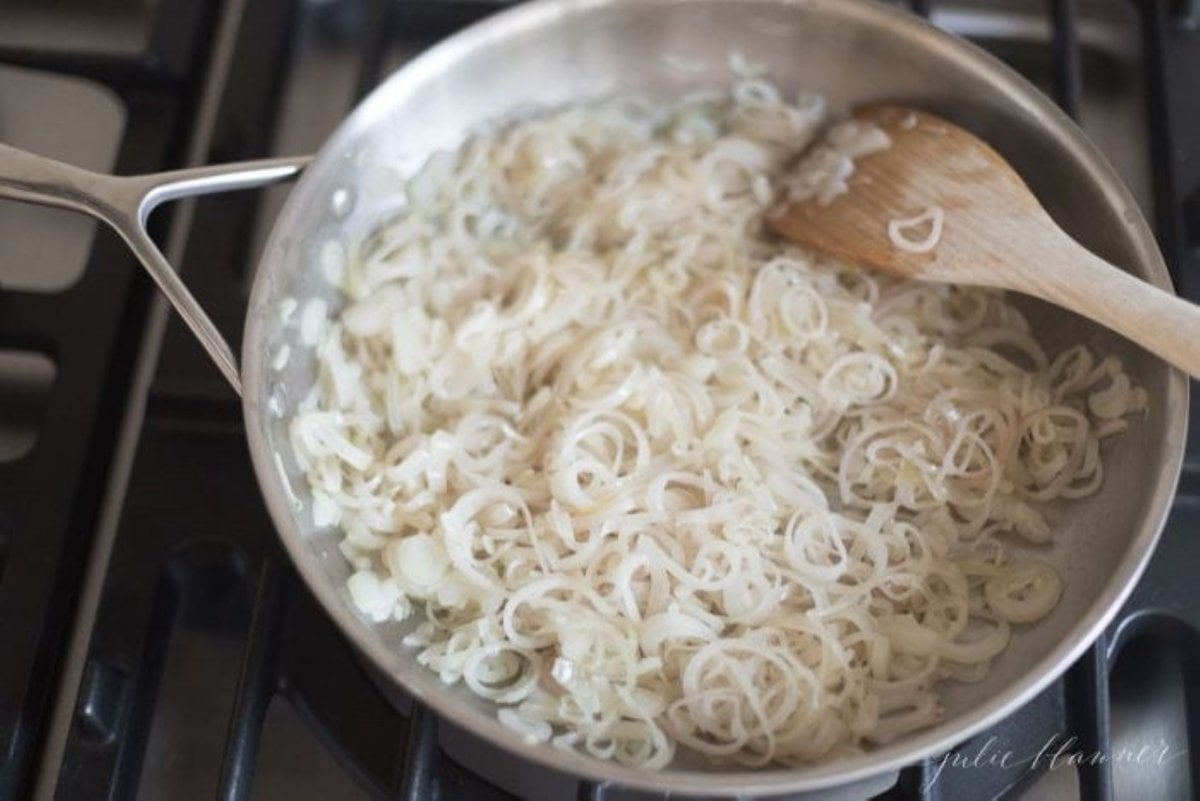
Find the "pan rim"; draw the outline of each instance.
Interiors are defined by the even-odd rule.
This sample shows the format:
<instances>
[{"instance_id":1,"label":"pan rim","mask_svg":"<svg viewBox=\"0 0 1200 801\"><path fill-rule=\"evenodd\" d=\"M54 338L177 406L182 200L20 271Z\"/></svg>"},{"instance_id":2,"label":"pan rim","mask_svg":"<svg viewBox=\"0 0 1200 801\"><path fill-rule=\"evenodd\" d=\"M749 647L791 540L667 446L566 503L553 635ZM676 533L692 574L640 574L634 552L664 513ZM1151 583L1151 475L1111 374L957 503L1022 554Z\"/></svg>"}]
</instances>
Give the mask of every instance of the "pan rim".
<instances>
[{"instance_id":1,"label":"pan rim","mask_svg":"<svg viewBox=\"0 0 1200 801\"><path fill-rule=\"evenodd\" d=\"M376 669L440 716L512 754L551 769L641 790L702 795L762 795L831 789L865 781L944 752L998 722L1040 693L1081 657L1113 619L1143 573L1166 521L1183 461L1188 411L1188 380L1177 370L1171 371L1164 397L1163 451L1166 456L1148 496L1146 515L1105 587L1086 612L1048 654L983 703L956 717L859 755L805 767L744 770L639 770L579 753L524 742L493 717L464 705L447 693L427 692L393 669L398 655L368 634L369 624L356 616L321 570L292 519L265 433L259 426L266 366L261 341L271 255L280 251L304 185L305 177L291 194L272 230L252 287L242 347L244 421L253 465L272 520L292 562L315 597L341 631ZM1150 229L1132 197L1111 166L1069 117L1015 71L973 44L939 30L919 18L875 0L778 0L779 4L815 9L851 24L873 23L893 28L897 34L921 38L926 47L947 49L987 78L1013 106L1025 112L1086 166L1096 187L1122 214L1122 233L1155 285L1172 292L1167 268ZM538 28L566 15L581 15L616 3L661 5L663 0L533 0L490 17L437 44L389 77L343 121L314 159L314 166L337 158L350 130L369 124L389 110L385 88L400 82L415 83L484 41L522 29Z\"/></svg>"}]
</instances>

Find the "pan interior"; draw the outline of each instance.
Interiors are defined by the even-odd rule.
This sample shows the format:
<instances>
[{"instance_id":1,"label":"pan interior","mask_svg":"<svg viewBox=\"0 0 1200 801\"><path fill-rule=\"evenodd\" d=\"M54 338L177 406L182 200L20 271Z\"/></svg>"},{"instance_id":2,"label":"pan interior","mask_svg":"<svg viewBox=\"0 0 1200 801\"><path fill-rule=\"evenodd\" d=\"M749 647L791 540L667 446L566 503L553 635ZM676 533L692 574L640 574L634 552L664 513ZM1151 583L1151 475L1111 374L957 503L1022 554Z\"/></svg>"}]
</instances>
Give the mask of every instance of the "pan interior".
<instances>
[{"instance_id":1,"label":"pan interior","mask_svg":"<svg viewBox=\"0 0 1200 801\"><path fill-rule=\"evenodd\" d=\"M1166 273L1143 219L1112 173L1069 123L1028 85L976 50L883 6L834 0L548 1L506 12L442 44L389 79L341 126L293 192L268 244L252 296L244 356L246 412L252 454L273 518L302 574L331 615L373 662L445 717L514 751L564 770L651 788L710 793L813 789L858 779L948 747L1032 695L1080 652L1131 587L1157 535L1179 469L1187 384L1164 364L1105 330L1046 304L1030 301L1025 306L1036 333L1051 354L1078 341L1123 360L1132 378L1150 392L1151 408L1128 432L1107 442L1104 486L1096 496L1055 510L1055 543L1037 555L1055 566L1066 584L1062 601L1049 618L1020 632L983 682L944 686L945 722L873 753L805 769L722 772L681 760L662 773L638 773L576 754L521 742L496 723L492 705L459 688L447 688L415 661L399 640L416 621L376 626L363 621L351 608L344 586L349 568L337 547L338 532L314 526L306 485L292 458L286 423L314 380L314 353L300 337L305 315L336 314L341 302L321 270L322 252L344 245L402 209L401 183L435 151L453 149L486 122L619 93L663 99L729 84L729 56L735 50L768 67L771 78L791 93L804 87L823 93L836 108L882 99L912 103L950 118L989 140L1021 173L1053 216L1087 246L1138 275L1166 287ZM285 346L291 355L281 368L277 357Z\"/></svg>"}]
</instances>

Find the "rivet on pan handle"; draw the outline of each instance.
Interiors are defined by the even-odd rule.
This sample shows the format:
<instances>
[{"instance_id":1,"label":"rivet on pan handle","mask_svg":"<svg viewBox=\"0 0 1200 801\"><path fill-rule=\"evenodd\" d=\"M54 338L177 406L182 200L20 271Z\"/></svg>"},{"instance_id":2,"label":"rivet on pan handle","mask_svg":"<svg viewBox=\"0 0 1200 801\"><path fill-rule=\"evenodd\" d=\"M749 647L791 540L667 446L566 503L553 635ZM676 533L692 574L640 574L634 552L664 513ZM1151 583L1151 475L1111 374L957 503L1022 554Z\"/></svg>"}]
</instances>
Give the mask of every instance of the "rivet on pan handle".
<instances>
[{"instance_id":1,"label":"rivet on pan handle","mask_svg":"<svg viewBox=\"0 0 1200 801\"><path fill-rule=\"evenodd\" d=\"M239 367L230 347L147 233L147 221L153 210L164 202L208 194L260 187L291 180L310 162L310 157L290 157L202 167L148 175L124 177L99 174L0 144L0 197L81 212L108 224L122 237L203 346L235 391L242 394Z\"/></svg>"}]
</instances>

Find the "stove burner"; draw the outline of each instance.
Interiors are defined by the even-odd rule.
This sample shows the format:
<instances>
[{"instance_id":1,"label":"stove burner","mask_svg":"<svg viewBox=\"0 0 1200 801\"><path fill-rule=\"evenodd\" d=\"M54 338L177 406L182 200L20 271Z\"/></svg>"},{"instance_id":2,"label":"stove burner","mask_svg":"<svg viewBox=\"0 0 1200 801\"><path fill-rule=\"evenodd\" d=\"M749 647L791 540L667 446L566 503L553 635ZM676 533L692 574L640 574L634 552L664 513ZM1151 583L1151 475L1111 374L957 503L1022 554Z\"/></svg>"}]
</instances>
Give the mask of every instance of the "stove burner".
<instances>
[{"instance_id":1,"label":"stove burner","mask_svg":"<svg viewBox=\"0 0 1200 801\"><path fill-rule=\"evenodd\" d=\"M402 798L648 801L656 797L561 776L513 759L455 729L374 677L295 577L262 506L243 441L239 403L178 321L167 319L119 242L88 224L3 205L0 209L0 559L0 798ZM382 76L446 34L505 5L491 0L71 0L47 9L30 0L0 4L0 137L96 168L131 172L312 150ZM1195 441L1163 540L1142 582L1104 637L1059 681L995 728L870 787L843 788L820 798L917 799L1193 798L1200 760L1191 750L1200 621L1193 574L1200 523L1200 441ZM1067 0L913 0L908 6L992 50L1037 82L1080 119L1154 217L1177 283L1190 298L1200 298L1196 211L1200 172L1200 4L1096 3ZM184 278L236 348L254 260L286 189L199 200L170 217Z\"/></svg>"}]
</instances>

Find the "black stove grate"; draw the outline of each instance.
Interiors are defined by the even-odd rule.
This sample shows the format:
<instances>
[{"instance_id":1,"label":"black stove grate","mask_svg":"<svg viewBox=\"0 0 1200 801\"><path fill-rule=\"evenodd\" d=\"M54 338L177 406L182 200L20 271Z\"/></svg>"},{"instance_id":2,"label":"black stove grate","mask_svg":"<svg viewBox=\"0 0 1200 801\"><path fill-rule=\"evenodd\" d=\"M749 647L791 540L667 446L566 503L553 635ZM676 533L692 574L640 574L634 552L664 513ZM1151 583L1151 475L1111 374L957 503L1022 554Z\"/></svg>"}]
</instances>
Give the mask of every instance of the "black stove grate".
<instances>
[{"instance_id":1,"label":"black stove grate","mask_svg":"<svg viewBox=\"0 0 1200 801\"><path fill-rule=\"evenodd\" d=\"M299 798L343 796L376 799L510 799L516 796L461 764L447 746L455 732L417 704L387 697L293 572L266 517L245 450L238 401L181 324L169 323L149 392L119 521L84 650L82 675L54 726L45 724L89 536L100 506L99 485L113 451L115 424L126 401L148 292L116 241L100 240L83 281L60 298L0 295L0 344L50 344L61 364L57 400L31 461L0 466L0 525L16 519L0 584L0 639L15 657L0 660L0 699L26 699L19 710L0 705L1 798L25 796L41 741L44 737L42 797L65 799ZM183 1L160 4L154 28L166 41L188 43L136 61L81 55L53 56L0 46L0 63L18 61L73 74L93 75L122 91L132 120L119 167L127 172L175 165L180 149L177 126L194 115L200 73L215 69L198 55L228 47L230 76L221 92L207 157L212 163L311 147L323 138L325 122L282 129L292 93L310 91L297 77L314 51L322 74L342 88L329 113L336 120L405 57L505 4L496 0L227 0L204 14L183 16ZM961 745L952 758L913 765L878 799L897 801L1017 798L1045 772L1025 764L980 766L997 756L990 742L1064 746L1064 752L1113 753L1114 721L1128 717L1130 685L1185 686L1175 674L1195 670L1200 609L1192 599L1189 565L1198 557L1192 538L1200 524L1200 443L1193 442L1175 510L1147 574L1116 623L1067 675L998 727ZM1197 3L1136 2L1142 27L1156 224L1176 281L1186 296L1200 298L1200 35ZM197 201L192 212L182 275L236 350L259 233L278 196L268 192ZM1045 0L1040 11L1051 33L1038 52L1050 64L1049 89L1069 113L1081 112L1086 74L1076 0ZM1105 762L1076 765L1079 799L1123 799L1121 769ZM611 801L650 797L559 777L560 797ZM1191 754L1174 763L1184 767L1156 798L1191 798L1200 760ZM939 2L911 0L910 9L937 18ZM279 733L296 727L309 733L304 745ZM1130 661L1131 644L1145 644L1150 658ZM317 763L331 753L339 780ZM68 358L85 365L73 379ZM339 58L349 41L356 56ZM37 486L38 504L24 501Z\"/></svg>"},{"instance_id":2,"label":"black stove grate","mask_svg":"<svg viewBox=\"0 0 1200 801\"><path fill-rule=\"evenodd\" d=\"M117 426L128 398L134 354L138 348L151 286L119 239L106 231L98 233L81 278L62 290L43 292L5 287L4 276L17 265L0 263L0 348L44 354L55 366L55 380L45 399L34 447L16 459L0 462L0 640L5 645L0 664L0 798L19 798L28 795L53 696L58 664L62 658L116 440ZM178 24L152 33L138 56L112 56L54 52L8 39L0 8L0 65L86 79L111 91L125 111L126 122L114 169L124 173L144 172L173 166L191 109L185 91L205 65L196 48L211 11L211 3L167 0L161 11L178 15ZM187 62L161 57L173 53Z\"/></svg>"}]
</instances>

